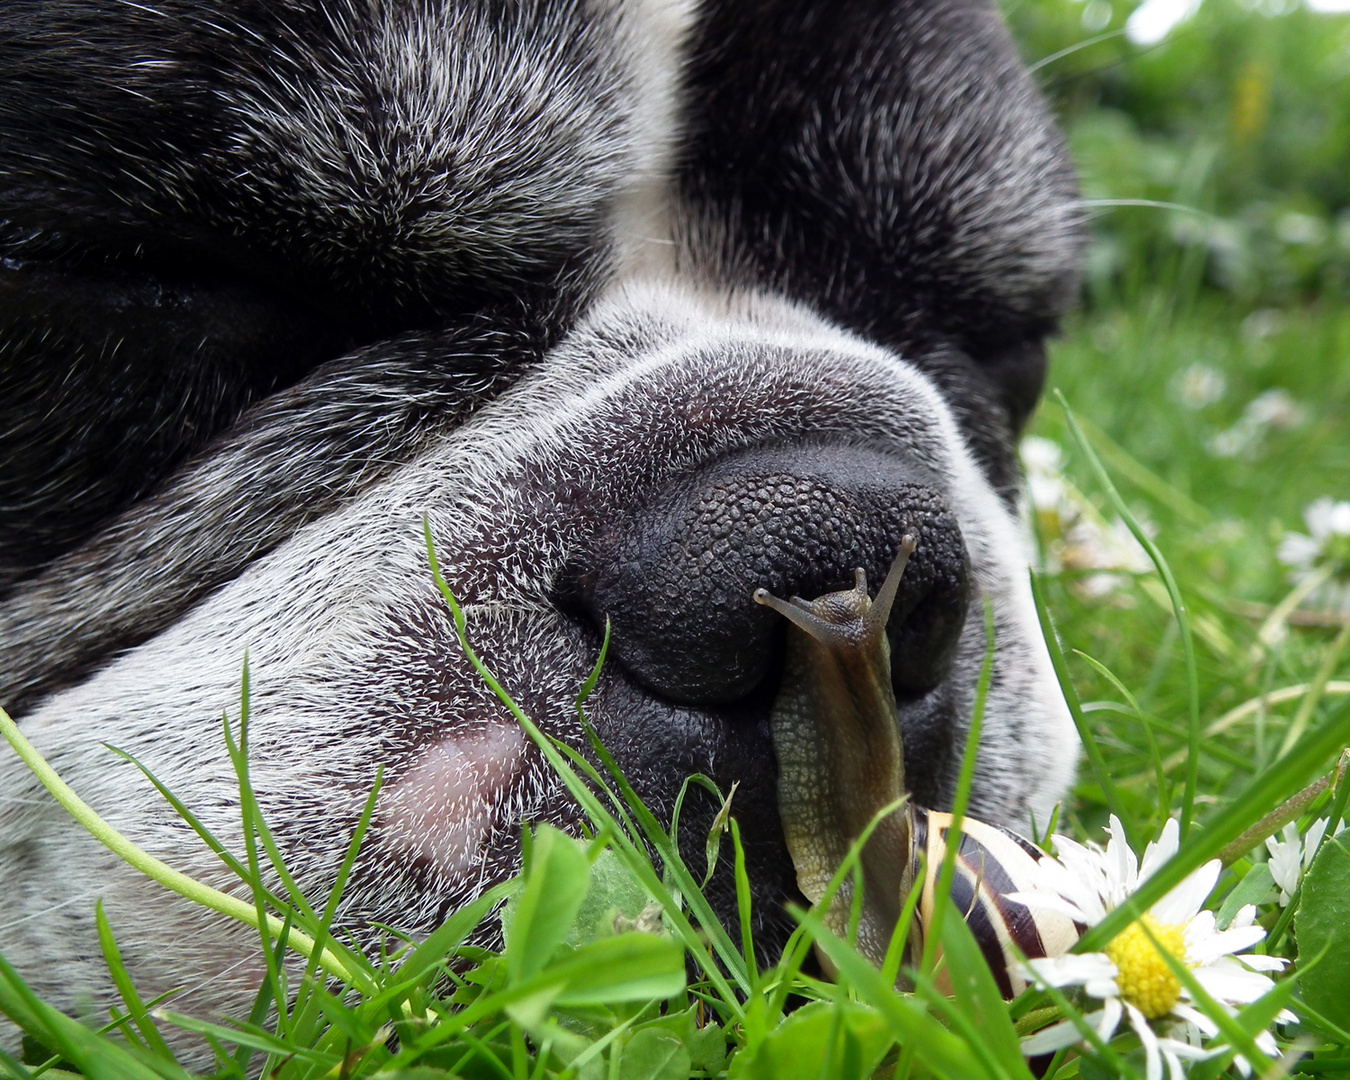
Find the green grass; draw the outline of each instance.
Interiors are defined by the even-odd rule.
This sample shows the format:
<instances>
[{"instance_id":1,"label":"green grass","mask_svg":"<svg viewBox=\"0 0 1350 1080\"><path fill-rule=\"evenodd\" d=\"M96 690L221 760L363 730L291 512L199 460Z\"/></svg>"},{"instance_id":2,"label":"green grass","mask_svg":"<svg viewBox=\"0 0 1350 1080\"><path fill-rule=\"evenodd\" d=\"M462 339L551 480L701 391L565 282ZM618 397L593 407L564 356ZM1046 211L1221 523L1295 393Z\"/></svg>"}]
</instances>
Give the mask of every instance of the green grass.
<instances>
[{"instance_id":1,"label":"green grass","mask_svg":"<svg viewBox=\"0 0 1350 1080\"><path fill-rule=\"evenodd\" d=\"M719 925L668 828L641 805L598 741L588 757L544 737L480 664L481 672L566 782L591 824L582 842L543 826L527 834L525 871L417 945L392 937L378 956L364 956L331 930L342 883L326 898L304 898L290 883L251 792L247 771L247 675L237 731L226 726L238 769L249 845L229 861L256 901L226 910L201 886L195 899L265 931L266 979L250 1016L224 1025L176 1014L171 1003L143 1003L120 965L114 928L99 918L105 956L124 1001L108 1018L67 1019L31 997L14 971L0 962L0 1007L32 1036L23 1062L0 1056L0 1074L26 1080L41 1075L183 1080L164 1033L175 1027L204 1038L216 1054L216 1077L275 1076L280 1080L369 1077L446 1080L453 1076L659 1078L702 1076L810 1078L844 1076L1029 1077L1018 1037L1061 1016L1079 1016L1073 997L1030 992L1008 1005L1000 999L963 921L954 915L929 928L956 978L953 997L935 988L932 948L905 979L914 992L900 992L808 911L776 966L757 971L750 931L750 893L741 872L742 926ZM1201 597L1203 581L1188 574L1201 553L1178 544L1178 590L1197 626L1218 625L1196 633L1196 682L1190 683L1173 634L1172 654L1158 652L1173 614L1151 575L1140 575L1103 597L1083 602L1069 577L1042 578L1066 643L1099 656L1098 664L1066 654L1101 766L1087 768L1067 815L1071 831L1095 836L1107 786L1134 839L1155 836L1166 808L1186 802L1187 757L1165 764L1174 749L1185 748L1192 687L1203 724L1270 676L1315 677L1327 634L1296 629L1262 666L1248 662L1256 641L1250 622ZM1195 829L1174 859L1092 935L1095 948L1197 866L1251 830L1331 762L1350 737L1350 711L1326 697L1292 752L1253 768L1251 726L1227 733L1236 761L1216 755L1207 739L1194 772ZM1282 1004L1292 1004L1301 1024L1283 1033L1299 1052L1317 1051L1300 1069L1335 1071L1350 1052L1350 1037L1292 993L1298 984L1287 978L1279 991L1233 1018L1214 1008L1229 1044L1262 1061L1250 1039ZM1134 1035L1055 1056L1050 1076L1141 1076L1144 1059ZM1216 908L1240 882L1281 937L1280 952L1298 956L1260 866L1240 858L1210 902ZM474 929L505 897L506 948L499 954L463 946ZM1115 448L1107 452L1163 500L1130 499L1157 521L1170 500L1182 518L1187 507ZM824 983L800 970L812 946L827 954L839 977ZM77 815L90 816L31 753L29 762ZM191 897L194 888L164 867L143 863L145 871ZM1275 746L1289 710L1272 709L1266 721L1266 746ZM1227 632L1242 666L1225 665L1210 641ZM1085 452L1080 488L1103 482ZM1195 1075L1218 1076L1227 1065L1223 1057L1196 1066ZM1041 419L1041 433L1062 433L1063 411ZM134 861L139 855L113 833L100 838ZM729 858L742 862L732 804ZM1305 820L1334 798L1326 791L1303 810ZM1266 599L1277 599L1283 584L1271 568ZM600 665L577 698L582 712ZM309 960L287 962L287 944ZM440 582L463 635L454 599ZM896 933L903 942L911 904Z\"/></svg>"},{"instance_id":2,"label":"green grass","mask_svg":"<svg viewBox=\"0 0 1350 1080\"><path fill-rule=\"evenodd\" d=\"M1177 311L1175 297L1159 290L1129 304L1080 312L1053 348L1050 385L1063 392L1076 414L1086 417L1129 505L1150 524L1180 582L1195 628L1199 696L1205 725L1265 692L1312 681L1337 632L1335 613L1297 617L1326 625L1297 627L1270 649L1257 640L1263 617L1292 587L1275 553L1285 530L1306 531L1301 511L1317 497L1350 495L1350 444L1342 418L1350 413L1350 312L1316 305L1256 317L1228 298L1192 295L1186 310ZM1047 581L1047 595L1065 643L1105 665L1130 689L1143 713L1158 718L1151 731L1165 759L1182 747L1189 690L1176 626L1154 575L1145 574L1098 598L1085 595L1079 576L1070 573ZM1120 694L1089 661L1074 656L1069 671L1083 699L1126 705L1125 711L1095 711L1097 738L1110 750L1118 785L1141 814L1158 796L1148 735ZM1202 744L1200 800L1218 802L1271 761L1300 702L1292 700L1260 711ZM1275 388L1288 393L1304 416L1291 430L1269 429L1242 454L1227 457L1214 453L1215 438L1237 426L1252 399ZM1067 475L1107 515L1103 491L1067 433L1062 409L1049 397L1031 431L1064 447ZM1222 376L1224 392L1198 409L1183 402L1177 386L1180 374L1200 363ZM1100 793L1083 786L1073 811L1095 824L1102 818ZM1342 661L1331 674L1342 681L1350 666Z\"/></svg>"}]
</instances>

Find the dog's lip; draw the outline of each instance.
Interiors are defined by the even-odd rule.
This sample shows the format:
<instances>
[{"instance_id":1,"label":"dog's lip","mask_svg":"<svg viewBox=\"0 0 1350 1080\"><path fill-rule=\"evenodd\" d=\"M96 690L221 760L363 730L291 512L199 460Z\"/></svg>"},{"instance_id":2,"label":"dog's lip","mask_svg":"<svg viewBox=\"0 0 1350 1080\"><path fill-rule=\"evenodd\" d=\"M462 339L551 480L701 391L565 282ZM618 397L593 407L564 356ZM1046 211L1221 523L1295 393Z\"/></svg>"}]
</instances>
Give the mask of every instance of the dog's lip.
<instances>
[{"instance_id":1,"label":"dog's lip","mask_svg":"<svg viewBox=\"0 0 1350 1080\"><path fill-rule=\"evenodd\" d=\"M416 760L381 793L376 822L387 843L404 858L433 864L449 881L465 876L476 866L478 854L492 830L495 806L517 780L524 762L525 736L519 727L505 723L489 723L436 740L425 746Z\"/></svg>"}]
</instances>

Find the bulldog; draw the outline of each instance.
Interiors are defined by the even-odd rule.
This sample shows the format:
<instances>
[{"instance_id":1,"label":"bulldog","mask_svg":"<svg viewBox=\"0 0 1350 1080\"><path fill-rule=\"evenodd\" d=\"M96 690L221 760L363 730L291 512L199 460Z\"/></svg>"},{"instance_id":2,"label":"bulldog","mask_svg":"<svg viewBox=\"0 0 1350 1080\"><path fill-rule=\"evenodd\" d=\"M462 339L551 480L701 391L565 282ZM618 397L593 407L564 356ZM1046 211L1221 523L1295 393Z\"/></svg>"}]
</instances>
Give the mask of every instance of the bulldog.
<instances>
[{"instance_id":1,"label":"bulldog","mask_svg":"<svg viewBox=\"0 0 1350 1080\"><path fill-rule=\"evenodd\" d=\"M357 934L375 921L420 935L518 866L522 822L578 827L578 807L465 658L428 568L424 520L483 660L543 731L584 747L574 701L610 627L610 652L586 712L642 798L667 818L684 778L699 771L735 794L762 948L781 946L798 889L779 818L769 717L781 674L785 622L753 594L813 597L884 577L905 535L918 542L886 624L906 779L917 802L949 805L993 611L996 646L970 812L1013 828L1045 820L1073 777L1076 741L1031 605L1014 445L1044 381L1044 340L1076 293L1083 218L1061 140L990 2L976 0L8 0L0 19L0 702L68 783L118 830L172 866L223 889L239 885L114 746L140 759L229 845L242 843L237 784L221 733L222 713L237 721L245 656L251 673L252 782L292 873L318 896L330 886L379 768L384 785L339 916ZM113 1001L92 915L101 897L131 974L146 997L183 985L175 1008L204 1015L244 1015L261 975L255 935L166 893L93 842L6 749L0 756L0 950L40 994L64 1009ZM709 796L682 816L684 848L698 852L718 803ZM734 922L734 882L719 870L709 897Z\"/></svg>"}]
</instances>

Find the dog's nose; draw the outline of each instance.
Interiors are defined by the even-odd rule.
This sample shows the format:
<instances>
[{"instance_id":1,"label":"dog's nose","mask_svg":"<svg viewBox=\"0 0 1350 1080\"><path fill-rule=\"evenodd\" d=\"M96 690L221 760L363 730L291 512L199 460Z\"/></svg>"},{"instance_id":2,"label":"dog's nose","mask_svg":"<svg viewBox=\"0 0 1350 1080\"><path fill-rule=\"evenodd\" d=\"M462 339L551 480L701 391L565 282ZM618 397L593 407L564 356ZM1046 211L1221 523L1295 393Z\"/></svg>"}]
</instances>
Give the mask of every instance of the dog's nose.
<instances>
[{"instance_id":1,"label":"dog's nose","mask_svg":"<svg viewBox=\"0 0 1350 1080\"><path fill-rule=\"evenodd\" d=\"M881 582L906 533L919 543L905 573L888 626L897 699L930 691L946 675L967 612L970 562L958 524L923 466L863 447L809 446L760 448L725 457L683 477L615 524L603 537L575 581L582 604L600 629L611 620L610 654L640 682L669 699L692 704L718 704L743 698L765 679L772 667L784 620L752 599L758 587L780 596L812 597L852 587L855 569L862 566L874 588Z\"/></svg>"}]
</instances>

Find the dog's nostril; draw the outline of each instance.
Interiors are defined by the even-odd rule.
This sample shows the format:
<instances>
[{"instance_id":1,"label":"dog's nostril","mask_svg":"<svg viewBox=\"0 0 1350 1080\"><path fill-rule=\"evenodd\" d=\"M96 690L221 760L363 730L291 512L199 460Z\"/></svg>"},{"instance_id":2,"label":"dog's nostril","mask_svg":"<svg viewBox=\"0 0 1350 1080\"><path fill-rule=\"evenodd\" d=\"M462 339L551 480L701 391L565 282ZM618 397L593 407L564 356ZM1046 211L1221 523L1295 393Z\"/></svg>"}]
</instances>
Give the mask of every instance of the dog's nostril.
<instances>
[{"instance_id":1,"label":"dog's nostril","mask_svg":"<svg viewBox=\"0 0 1350 1080\"><path fill-rule=\"evenodd\" d=\"M777 595L813 597L851 587L856 567L865 568L870 582L880 583L906 532L919 541L888 623L897 695L928 691L944 677L965 619L970 565L960 530L925 470L914 464L873 450L843 446L760 448L718 460L654 496L601 538L576 581L580 601L598 627L611 622L611 655L638 680L672 701L706 704L729 702L749 695L771 670L782 631L781 618L752 600L755 589L764 588Z\"/></svg>"}]
</instances>

